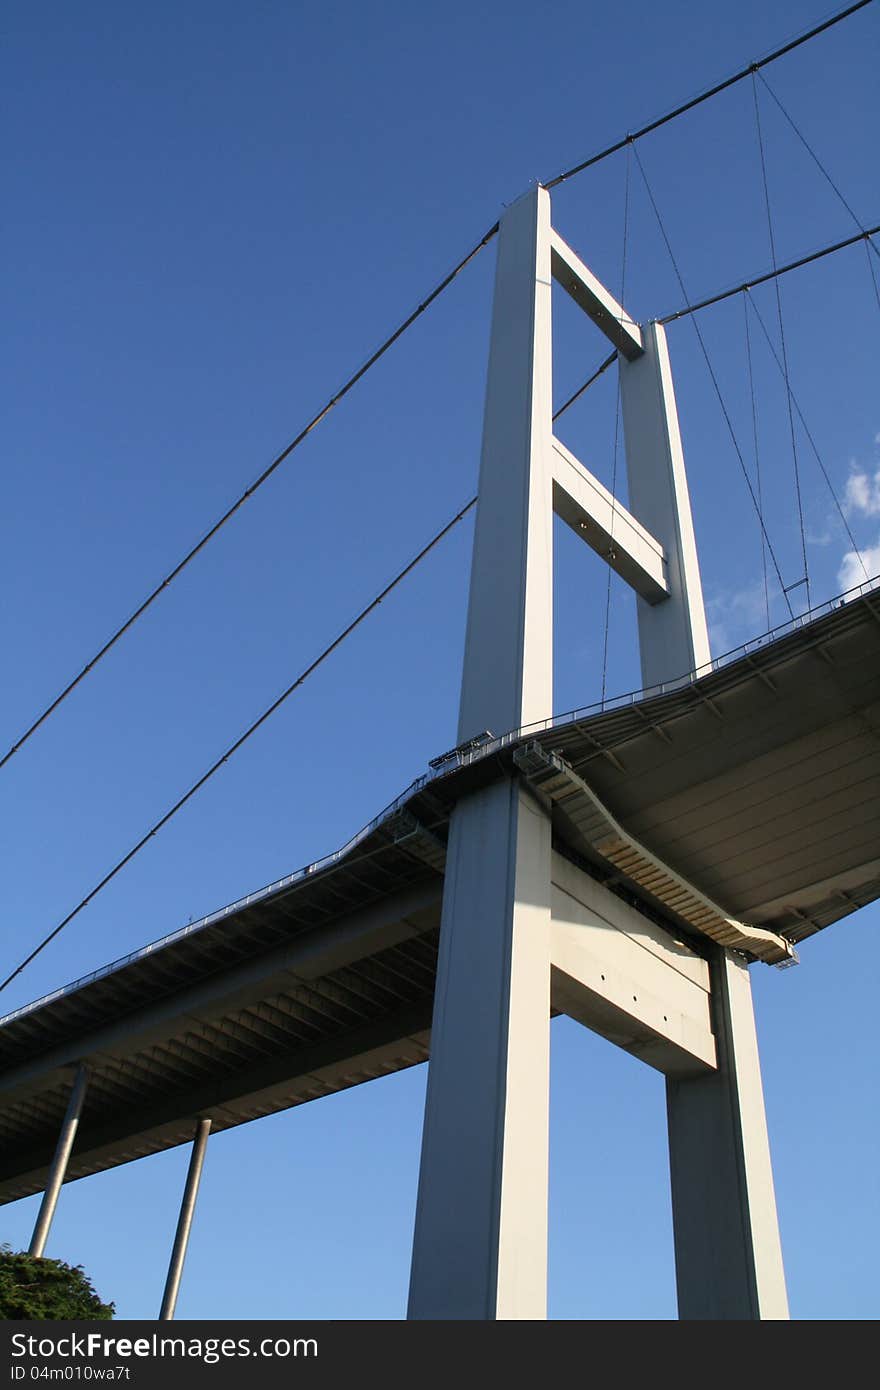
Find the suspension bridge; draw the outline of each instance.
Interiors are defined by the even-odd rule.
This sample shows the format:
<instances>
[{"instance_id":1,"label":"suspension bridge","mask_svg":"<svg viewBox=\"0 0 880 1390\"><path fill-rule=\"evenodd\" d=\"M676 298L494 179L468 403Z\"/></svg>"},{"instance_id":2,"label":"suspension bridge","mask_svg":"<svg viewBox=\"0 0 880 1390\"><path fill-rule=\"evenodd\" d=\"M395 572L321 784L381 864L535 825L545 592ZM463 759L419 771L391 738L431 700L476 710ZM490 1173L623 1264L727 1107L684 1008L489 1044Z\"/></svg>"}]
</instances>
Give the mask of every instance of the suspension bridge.
<instances>
[{"instance_id":1,"label":"suspension bridge","mask_svg":"<svg viewBox=\"0 0 880 1390\"><path fill-rule=\"evenodd\" d=\"M4 989L87 910L89 904L464 519L476 515L458 742L342 849L0 1019L0 1202L43 1193L30 1251L42 1256L64 1183L185 1143L194 1146L159 1316L173 1318L209 1135L423 1062L430 1062L408 1313L413 1318L509 1319L546 1317L550 1017L564 1013L665 1076L679 1313L683 1319L786 1318L788 1310L750 987L751 965L793 965L802 942L880 897L880 722L880 595L867 565L856 588L818 605L811 600L798 435L806 436L854 555L862 556L792 383L779 283L815 261L863 248L867 292L879 300L877 226L859 217L774 90L765 69L864 6L859 4L519 198L263 471L7 748L0 765L21 756L62 703L478 254L498 246L479 490L64 916L8 968ZM638 144L645 135L740 81L752 84L771 265L692 303ZM782 595L788 620L719 660L711 655L665 323L690 318L759 533L765 595ZM553 717L553 516L607 564L636 593L642 689L609 700L604 669L599 705ZM683 296L679 309L640 325L626 312L627 217L619 300L589 269L589 253L554 224L552 189L616 154L642 183ZM793 510L798 519L804 573L787 584L764 510L760 466L750 469L699 321L704 308L740 296L747 330L765 341L778 371L791 431ZM851 234L782 264L777 258L760 102L777 106L852 220ZM619 381L611 489L555 434L555 423L593 383L616 367ZM607 340L607 352L572 397L552 409L551 284L556 283ZM752 291L763 282L775 287L776 324L763 317ZM618 453L626 466L628 506L617 495Z\"/></svg>"}]
</instances>

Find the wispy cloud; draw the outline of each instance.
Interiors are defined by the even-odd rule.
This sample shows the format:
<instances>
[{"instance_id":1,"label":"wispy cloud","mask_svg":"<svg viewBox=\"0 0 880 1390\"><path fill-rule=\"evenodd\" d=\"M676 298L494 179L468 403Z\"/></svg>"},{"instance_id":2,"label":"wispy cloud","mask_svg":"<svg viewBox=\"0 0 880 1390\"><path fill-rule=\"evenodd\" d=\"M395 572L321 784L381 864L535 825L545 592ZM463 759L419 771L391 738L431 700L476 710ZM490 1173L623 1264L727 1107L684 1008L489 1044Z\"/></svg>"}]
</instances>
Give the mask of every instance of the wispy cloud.
<instances>
[{"instance_id":1,"label":"wispy cloud","mask_svg":"<svg viewBox=\"0 0 880 1390\"><path fill-rule=\"evenodd\" d=\"M712 650L717 655L721 655L740 644L764 633L767 629L767 612L763 583L759 581L739 589L717 593L706 601L706 614ZM771 593L771 623L774 598Z\"/></svg>"},{"instance_id":2,"label":"wispy cloud","mask_svg":"<svg viewBox=\"0 0 880 1390\"><path fill-rule=\"evenodd\" d=\"M870 463L850 458L850 472L845 485L842 506L845 517L852 522L867 521L880 517L880 469L876 455ZM880 573L880 534L874 543L861 544L853 535L851 528L846 526L851 546L841 557L837 574L839 590L843 592L870 582L874 583ZM880 445L880 431L873 436L874 446Z\"/></svg>"},{"instance_id":3,"label":"wispy cloud","mask_svg":"<svg viewBox=\"0 0 880 1390\"><path fill-rule=\"evenodd\" d=\"M880 536L877 537L877 544L846 552L842 559L838 573L838 581L842 592L870 581L880 582L880 541Z\"/></svg>"},{"instance_id":4,"label":"wispy cloud","mask_svg":"<svg viewBox=\"0 0 880 1390\"><path fill-rule=\"evenodd\" d=\"M841 521L840 507L806 532L806 542L827 554L816 554L810 597L814 605L821 603L834 583L835 567L838 594L866 585L880 589L880 534L877 530L877 520L880 516L880 453L869 445L860 458L851 457L842 499L837 491L846 522ZM705 599L706 615L713 655L721 656L791 618L791 610L770 572L769 621L763 582L758 578L737 588L719 589ZM799 614L806 605L806 589L793 584L790 594L791 607ZM880 447L880 431L873 436L873 444Z\"/></svg>"},{"instance_id":5,"label":"wispy cloud","mask_svg":"<svg viewBox=\"0 0 880 1390\"><path fill-rule=\"evenodd\" d=\"M844 510L849 516L858 515L869 517L880 516L880 469L872 475L863 470L853 471L847 480L844 498Z\"/></svg>"}]
</instances>

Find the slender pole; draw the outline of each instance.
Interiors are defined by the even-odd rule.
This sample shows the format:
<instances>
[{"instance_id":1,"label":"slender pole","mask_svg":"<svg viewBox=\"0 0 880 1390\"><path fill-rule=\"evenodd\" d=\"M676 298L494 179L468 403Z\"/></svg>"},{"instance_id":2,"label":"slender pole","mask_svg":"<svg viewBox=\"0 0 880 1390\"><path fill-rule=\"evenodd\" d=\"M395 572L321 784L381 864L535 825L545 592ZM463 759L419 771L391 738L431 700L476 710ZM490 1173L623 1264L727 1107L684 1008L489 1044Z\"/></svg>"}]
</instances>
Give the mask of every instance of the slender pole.
<instances>
[{"instance_id":1,"label":"slender pole","mask_svg":"<svg viewBox=\"0 0 880 1390\"><path fill-rule=\"evenodd\" d=\"M211 1124L210 1118L202 1118L197 1123L187 1176L163 1298L159 1320L173 1320L194 1211Z\"/></svg>"},{"instance_id":2,"label":"slender pole","mask_svg":"<svg viewBox=\"0 0 880 1390\"><path fill-rule=\"evenodd\" d=\"M36 1257L42 1257L57 1203L59 1193L65 1178L70 1155L73 1145L88 1083L88 1072L84 1065L79 1065L62 1125L43 1197L29 1249L29 1255Z\"/></svg>"}]
</instances>

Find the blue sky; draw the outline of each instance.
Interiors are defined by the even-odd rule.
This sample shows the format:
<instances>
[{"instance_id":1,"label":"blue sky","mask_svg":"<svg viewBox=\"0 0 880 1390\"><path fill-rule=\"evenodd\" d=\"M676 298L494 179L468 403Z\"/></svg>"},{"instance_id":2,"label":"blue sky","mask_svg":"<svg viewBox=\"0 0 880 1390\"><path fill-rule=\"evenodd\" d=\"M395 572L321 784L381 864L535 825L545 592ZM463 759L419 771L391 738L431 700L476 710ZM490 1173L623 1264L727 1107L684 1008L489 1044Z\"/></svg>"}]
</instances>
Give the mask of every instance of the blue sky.
<instances>
[{"instance_id":1,"label":"blue sky","mask_svg":"<svg viewBox=\"0 0 880 1390\"><path fill-rule=\"evenodd\" d=\"M5 748L188 547L517 195L825 17L820 3L545 4L280 4L26 5L12 0L4 14L5 342L4 673L0 710ZM261 491L1 775L5 957L23 956L476 488L494 257L489 248ZM466 522L3 997L11 1009L335 848L454 741L472 531ZM213 1138L178 1311L181 1317L400 1317L404 1311L425 1075L421 1068ZM877 1241L876 906L805 944L799 969L752 971L792 1313L801 1318L876 1318L873 1272ZM553 1025L551 1316L672 1318L675 1309L662 1079L564 1019ZM860 548L880 570L880 422L876 386L877 306L862 245L785 278L781 294L792 385ZM743 83L638 146L693 300L770 266L750 84ZM765 629L759 530L691 324L668 330L715 652ZM64 1193L47 1253L82 1262L125 1317L156 1314L187 1156L181 1149L74 1184ZM863 222L876 223L878 13L874 5L765 73ZM851 235L855 227L764 91L761 107L779 261ZM556 711L590 703L600 695L605 590L602 564L558 533ZM785 392L753 321L756 396L767 525L787 584L802 576ZM620 155L556 190L553 221L615 294L620 288L626 159ZM626 301L640 321L678 308L682 298L636 167L631 165ZM847 535L802 432L797 440L813 602L838 594L852 571ZM699 319L747 464L754 460L742 301L738 297ZM558 431L599 476L610 483L616 385L609 372ZM605 354L604 342L559 295L554 302L555 399L563 400ZM610 694L639 685L633 604L615 583L607 681ZM0 1238L26 1245L36 1206L33 1199L0 1212ZM768 286L754 296L772 332L776 299Z\"/></svg>"}]
</instances>

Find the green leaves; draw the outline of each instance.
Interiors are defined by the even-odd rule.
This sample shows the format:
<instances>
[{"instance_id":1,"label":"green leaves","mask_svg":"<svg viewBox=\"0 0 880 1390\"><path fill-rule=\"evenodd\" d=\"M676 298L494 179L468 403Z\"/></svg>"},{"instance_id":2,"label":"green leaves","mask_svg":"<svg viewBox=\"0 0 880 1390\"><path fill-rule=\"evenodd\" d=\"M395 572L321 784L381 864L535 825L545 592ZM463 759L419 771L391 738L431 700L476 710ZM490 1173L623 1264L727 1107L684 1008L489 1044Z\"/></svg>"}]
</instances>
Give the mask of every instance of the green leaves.
<instances>
[{"instance_id":1,"label":"green leaves","mask_svg":"<svg viewBox=\"0 0 880 1390\"><path fill-rule=\"evenodd\" d=\"M59 1260L32 1257L25 1252L13 1252L8 1245L0 1246L0 1318L7 1320L81 1320L112 1319L116 1305L102 1302L81 1266L72 1267Z\"/></svg>"}]
</instances>

